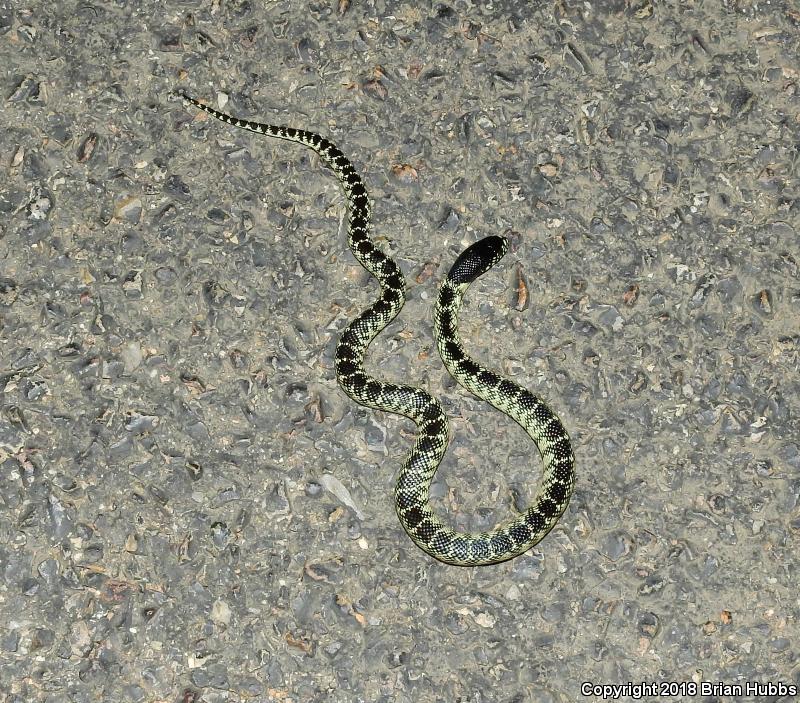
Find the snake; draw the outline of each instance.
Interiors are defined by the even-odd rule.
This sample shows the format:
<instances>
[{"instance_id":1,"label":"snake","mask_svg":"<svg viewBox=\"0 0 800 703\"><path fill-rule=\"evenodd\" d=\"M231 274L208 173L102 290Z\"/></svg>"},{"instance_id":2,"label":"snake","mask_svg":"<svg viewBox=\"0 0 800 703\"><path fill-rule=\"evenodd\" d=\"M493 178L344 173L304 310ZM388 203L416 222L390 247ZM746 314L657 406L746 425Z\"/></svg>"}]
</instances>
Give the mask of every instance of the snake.
<instances>
[{"instance_id":1,"label":"snake","mask_svg":"<svg viewBox=\"0 0 800 703\"><path fill-rule=\"evenodd\" d=\"M377 299L344 327L333 355L338 386L359 405L408 417L418 426L415 442L402 463L393 493L397 517L412 541L427 554L445 564L460 566L480 566L500 563L520 555L532 548L549 533L567 508L575 484L575 460L569 436L560 419L544 401L530 391L482 366L464 350L457 327L464 294L472 282L492 268L507 252L509 244L505 237L493 235L480 239L459 254L439 289L434 311L434 331L437 349L448 372L466 389L510 417L526 431L539 452L542 469L535 496L527 509L489 531L475 533L455 531L440 519L431 506L430 487L449 443L449 422L441 403L422 387L395 384L372 376L365 370L364 361L371 342L398 315L406 300L406 281L399 265L371 239L371 206L365 184L350 161L334 143L319 134L301 129L255 122L230 116L179 90L174 93L188 106L194 107L231 126L310 147L338 177L345 193L348 207L347 241L357 261L377 280L380 290Z\"/></svg>"}]
</instances>

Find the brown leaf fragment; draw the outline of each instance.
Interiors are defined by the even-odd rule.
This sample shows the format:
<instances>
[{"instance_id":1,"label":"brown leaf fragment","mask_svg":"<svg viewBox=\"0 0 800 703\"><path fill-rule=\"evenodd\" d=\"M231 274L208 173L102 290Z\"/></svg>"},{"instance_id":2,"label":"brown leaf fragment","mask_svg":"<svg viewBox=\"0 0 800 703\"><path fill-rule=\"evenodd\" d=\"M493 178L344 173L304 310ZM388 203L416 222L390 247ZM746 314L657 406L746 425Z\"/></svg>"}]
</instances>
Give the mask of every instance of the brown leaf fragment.
<instances>
[{"instance_id":1,"label":"brown leaf fragment","mask_svg":"<svg viewBox=\"0 0 800 703\"><path fill-rule=\"evenodd\" d=\"M772 298L770 291L766 289L763 289L757 294L755 303L757 311L764 315L772 315L773 311Z\"/></svg>"},{"instance_id":2,"label":"brown leaf fragment","mask_svg":"<svg viewBox=\"0 0 800 703\"><path fill-rule=\"evenodd\" d=\"M338 5L338 11L339 15L344 15L350 7L350 0L339 0Z\"/></svg>"},{"instance_id":3,"label":"brown leaf fragment","mask_svg":"<svg viewBox=\"0 0 800 703\"><path fill-rule=\"evenodd\" d=\"M419 181L417 170L409 164L403 164L397 164L391 167L392 173L395 178L402 183L409 183Z\"/></svg>"},{"instance_id":4,"label":"brown leaf fragment","mask_svg":"<svg viewBox=\"0 0 800 703\"><path fill-rule=\"evenodd\" d=\"M328 516L329 523L333 524L339 521L345 514L345 510L341 506L337 506Z\"/></svg>"},{"instance_id":5,"label":"brown leaf fragment","mask_svg":"<svg viewBox=\"0 0 800 703\"><path fill-rule=\"evenodd\" d=\"M315 394L309 402L304 406L304 410L308 413L312 414L315 423L319 424L324 421L325 417L322 407L321 398Z\"/></svg>"},{"instance_id":6,"label":"brown leaf fragment","mask_svg":"<svg viewBox=\"0 0 800 703\"><path fill-rule=\"evenodd\" d=\"M356 610L351 600L346 596L337 593L336 598L336 604L342 611L351 616L362 626L366 625L366 618Z\"/></svg>"},{"instance_id":7,"label":"brown leaf fragment","mask_svg":"<svg viewBox=\"0 0 800 703\"><path fill-rule=\"evenodd\" d=\"M321 565L313 563L306 563L304 567L304 573L314 581L320 582L331 583L328 571Z\"/></svg>"},{"instance_id":8,"label":"brown leaf fragment","mask_svg":"<svg viewBox=\"0 0 800 703\"><path fill-rule=\"evenodd\" d=\"M380 100L385 100L388 95L388 91L385 85L378 79L369 79L363 83L362 89L363 87L364 92Z\"/></svg>"},{"instance_id":9,"label":"brown leaf fragment","mask_svg":"<svg viewBox=\"0 0 800 703\"><path fill-rule=\"evenodd\" d=\"M415 80L419 77L425 65L420 62L415 60L416 61L412 61L407 70L408 77L413 80Z\"/></svg>"},{"instance_id":10,"label":"brown leaf fragment","mask_svg":"<svg viewBox=\"0 0 800 703\"><path fill-rule=\"evenodd\" d=\"M107 603L117 603L126 601L130 596L132 592L131 584L125 581L116 579L108 579L100 592L100 600Z\"/></svg>"},{"instance_id":11,"label":"brown leaf fragment","mask_svg":"<svg viewBox=\"0 0 800 703\"><path fill-rule=\"evenodd\" d=\"M529 295L527 283L524 275L521 266L517 266L515 271L517 280L515 289L516 295L515 309L518 311L524 311L527 307Z\"/></svg>"},{"instance_id":12,"label":"brown leaf fragment","mask_svg":"<svg viewBox=\"0 0 800 703\"><path fill-rule=\"evenodd\" d=\"M639 284L632 284L628 289L623 295L623 300L624 304L629 306L633 306L638 298L639 292Z\"/></svg>"},{"instance_id":13,"label":"brown leaf fragment","mask_svg":"<svg viewBox=\"0 0 800 703\"><path fill-rule=\"evenodd\" d=\"M313 643L307 638L301 635L295 635L288 631L285 636L285 640L288 646L301 650L308 656L313 656Z\"/></svg>"},{"instance_id":14,"label":"brown leaf fragment","mask_svg":"<svg viewBox=\"0 0 800 703\"><path fill-rule=\"evenodd\" d=\"M181 380L192 396L198 396L206 391L206 385L204 381L195 375L184 373L181 376Z\"/></svg>"},{"instance_id":15,"label":"brown leaf fragment","mask_svg":"<svg viewBox=\"0 0 800 703\"><path fill-rule=\"evenodd\" d=\"M178 545L176 551L178 563L185 563L189 561L193 558L195 550L192 537L191 535L186 534Z\"/></svg>"},{"instance_id":16,"label":"brown leaf fragment","mask_svg":"<svg viewBox=\"0 0 800 703\"><path fill-rule=\"evenodd\" d=\"M94 151L99 136L95 133L90 133L82 143L78 150L77 155L78 160L80 163L84 163L90 159Z\"/></svg>"},{"instance_id":17,"label":"brown leaf fragment","mask_svg":"<svg viewBox=\"0 0 800 703\"><path fill-rule=\"evenodd\" d=\"M710 621L705 622L702 627L703 634L707 635L711 635L717 630L715 622Z\"/></svg>"},{"instance_id":18,"label":"brown leaf fragment","mask_svg":"<svg viewBox=\"0 0 800 703\"><path fill-rule=\"evenodd\" d=\"M196 691L187 688L183 691L181 699L181 703L197 703L200 699L200 693Z\"/></svg>"},{"instance_id":19,"label":"brown leaf fragment","mask_svg":"<svg viewBox=\"0 0 800 703\"><path fill-rule=\"evenodd\" d=\"M437 265L431 262L426 262L419 274L416 275L415 280L416 283L419 284L425 283L435 272L437 268Z\"/></svg>"},{"instance_id":20,"label":"brown leaf fragment","mask_svg":"<svg viewBox=\"0 0 800 703\"><path fill-rule=\"evenodd\" d=\"M654 8L650 0L638 0L640 1L632 3L632 8L635 19L646 19L650 17L654 14Z\"/></svg>"},{"instance_id":21,"label":"brown leaf fragment","mask_svg":"<svg viewBox=\"0 0 800 703\"><path fill-rule=\"evenodd\" d=\"M554 177L559 173L559 168L557 164L550 162L545 163L541 164L537 167L539 172L545 177L550 178Z\"/></svg>"}]
</instances>

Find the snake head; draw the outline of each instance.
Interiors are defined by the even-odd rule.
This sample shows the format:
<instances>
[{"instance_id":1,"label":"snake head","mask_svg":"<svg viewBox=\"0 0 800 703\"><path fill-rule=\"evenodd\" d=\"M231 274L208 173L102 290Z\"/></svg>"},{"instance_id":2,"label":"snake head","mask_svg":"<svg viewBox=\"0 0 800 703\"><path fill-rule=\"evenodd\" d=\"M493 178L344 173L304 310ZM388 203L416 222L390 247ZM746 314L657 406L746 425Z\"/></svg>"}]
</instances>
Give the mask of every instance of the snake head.
<instances>
[{"instance_id":1,"label":"snake head","mask_svg":"<svg viewBox=\"0 0 800 703\"><path fill-rule=\"evenodd\" d=\"M471 245L458 256L447 276L448 280L455 284L470 284L487 271L504 256L508 248L508 240L504 237L492 235L480 240Z\"/></svg>"}]
</instances>

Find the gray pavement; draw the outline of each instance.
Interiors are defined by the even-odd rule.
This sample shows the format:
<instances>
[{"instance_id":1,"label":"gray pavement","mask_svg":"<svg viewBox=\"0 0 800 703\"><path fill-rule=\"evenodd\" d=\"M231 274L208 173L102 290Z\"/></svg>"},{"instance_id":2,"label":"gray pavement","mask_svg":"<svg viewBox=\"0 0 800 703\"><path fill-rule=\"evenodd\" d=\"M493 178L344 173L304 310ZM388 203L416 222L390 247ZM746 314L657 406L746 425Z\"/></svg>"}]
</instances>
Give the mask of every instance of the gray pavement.
<instances>
[{"instance_id":1,"label":"gray pavement","mask_svg":"<svg viewBox=\"0 0 800 703\"><path fill-rule=\"evenodd\" d=\"M800 12L792 2L357 2L235 2L32 3L0 3L0 212L0 698L4 703L109 701L514 703L631 700L637 690L594 687L648 683L641 701L789 701L800 680L798 575L800 247ZM356 406L337 387L331 362L338 333L375 295L376 287L346 249L344 200L335 177L304 147L256 137L187 110L167 93L179 87L236 116L312 129L333 139L365 178L373 201L376 240L401 264L410 284L407 307L370 350L371 369L387 378L423 385L444 402L455 435L434 487L437 508L461 529L486 529L524 506L534 493L540 460L521 428L456 387L439 362L432 338L431 309L438 285L458 252L487 233L509 235L513 250L470 291L460 331L471 354L547 399L573 437L579 479L570 506L555 530L530 553L498 566L470 570L438 564L411 544L393 513L392 482L415 433L410 421Z\"/></svg>"}]
</instances>

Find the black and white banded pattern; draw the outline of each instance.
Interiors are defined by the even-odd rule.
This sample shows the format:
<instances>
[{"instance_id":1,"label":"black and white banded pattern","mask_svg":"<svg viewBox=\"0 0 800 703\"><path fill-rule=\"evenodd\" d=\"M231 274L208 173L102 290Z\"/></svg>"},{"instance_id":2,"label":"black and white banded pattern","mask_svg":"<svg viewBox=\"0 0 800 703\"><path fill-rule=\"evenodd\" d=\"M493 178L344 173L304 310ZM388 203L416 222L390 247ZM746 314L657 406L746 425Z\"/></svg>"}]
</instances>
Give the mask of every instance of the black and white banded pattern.
<instances>
[{"instance_id":1,"label":"black and white banded pattern","mask_svg":"<svg viewBox=\"0 0 800 703\"><path fill-rule=\"evenodd\" d=\"M367 374L362 364L370 343L400 311L405 301L405 279L397 264L377 247L370 238L371 210L365 186L350 162L332 142L312 132L289 127L264 124L233 118L179 91L178 95L187 103L234 127L302 144L313 149L338 176L347 195L349 214L348 243L356 258L381 284L378 299L346 327L335 350L336 377L343 390L360 405L406 416L415 422L419 430L415 444L403 463L395 489L396 510L403 527L419 547L438 560L455 565L470 566L491 564L510 559L528 550L548 533L568 505L574 482L574 459L566 430L548 407L530 392L480 366L463 351L457 328L458 314L463 295L470 283L502 257L508 245L502 237L489 237L474 244L458 257L440 290L435 313L436 340L441 356L450 373L466 388L516 420L534 440L543 459L544 469L536 499L526 513L490 532L477 534L458 533L445 525L430 509L428 490L448 445L448 422L440 403L423 389L385 382Z\"/></svg>"},{"instance_id":2,"label":"black and white banded pattern","mask_svg":"<svg viewBox=\"0 0 800 703\"><path fill-rule=\"evenodd\" d=\"M542 479L533 503L523 514L487 533L473 534L459 534L443 525L428 507L427 487L432 480L435 469L417 481L425 487L422 501L427 507L413 511L413 518L439 549L445 550L453 564L486 564L500 562L522 554L542 539L554 526L567 507L574 485L574 458L568 434L558 418L543 401L526 389L482 366L464 351L458 331L458 318L463 296L471 283L488 270L505 255L509 244L504 237L489 236L471 245L456 259L440 289L434 313L434 330L439 353L450 374L465 388L515 420L528 434L537 446L543 462Z\"/></svg>"}]
</instances>

